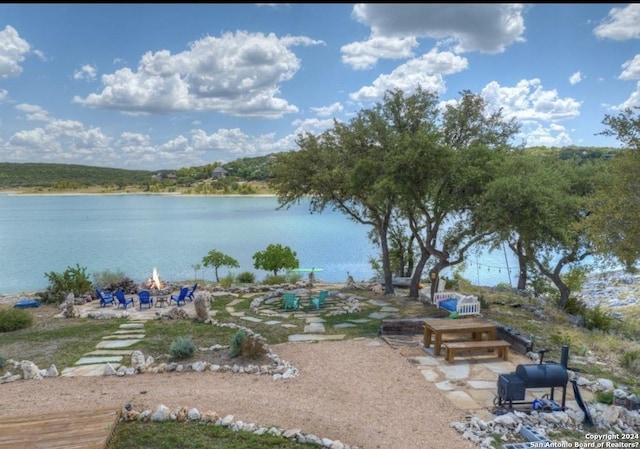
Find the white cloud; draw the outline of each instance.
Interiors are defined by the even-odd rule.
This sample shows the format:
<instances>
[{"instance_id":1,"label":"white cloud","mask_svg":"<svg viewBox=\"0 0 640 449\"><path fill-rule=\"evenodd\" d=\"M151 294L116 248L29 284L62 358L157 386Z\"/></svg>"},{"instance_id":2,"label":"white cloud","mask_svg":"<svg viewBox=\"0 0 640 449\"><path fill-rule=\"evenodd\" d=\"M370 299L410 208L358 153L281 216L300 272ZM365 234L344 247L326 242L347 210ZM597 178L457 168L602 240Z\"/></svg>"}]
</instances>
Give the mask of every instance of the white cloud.
<instances>
[{"instance_id":1,"label":"white cloud","mask_svg":"<svg viewBox=\"0 0 640 449\"><path fill-rule=\"evenodd\" d=\"M44 122L43 126L14 133L0 149L7 160L16 161L26 160L30 161L53 162L70 161L78 163L107 165L117 160L117 156L114 150L110 147L111 138L103 133L101 129L96 127L87 127L80 122L73 120L64 120L53 117L48 111L37 105L23 103L15 106L16 110L24 114L24 119L31 122L35 121Z\"/></svg>"},{"instance_id":2,"label":"white cloud","mask_svg":"<svg viewBox=\"0 0 640 449\"><path fill-rule=\"evenodd\" d=\"M1 103L6 99L8 95L8 91L5 89L0 89L0 103Z\"/></svg>"},{"instance_id":3,"label":"white cloud","mask_svg":"<svg viewBox=\"0 0 640 449\"><path fill-rule=\"evenodd\" d=\"M312 118L310 119L298 120L294 120L291 124L297 127L293 134L296 135L303 134L308 132L314 134L320 134L334 126L334 118L318 119Z\"/></svg>"},{"instance_id":4,"label":"white cloud","mask_svg":"<svg viewBox=\"0 0 640 449\"><path fill-rule=\"evenodd\" d=\"M596 36L600 38L605 38L622 41L640 37L640 4L630 4L623 8L612 8L609 13L607 18L603 20L601 24L596 27L593 31Z\"/></svg>"},{"instance_id":5,"label":"white cloud","mask_svg":"<svg viewBox=\"0 0 640 449\"><path fill-rule=\"evenodd\" d=\"M623 70L621 74L619 75L619 79L625 80L629 80L640 79L640 54L635 55L633 59L625 62L622 66Z\"/></svg>"},{"instance_id":6,"label":"white cloud","mask_svg":"<svg viewBox=\"0 0 640 449\"><path fill-rule=\"evenodd\" d=\"M15 109L26 114L26 119L30 121L44 121L46 122L50 120L50 116L48 111L39 106L30 104L22 103L15 106Z\"/></svg>"},{"instance_id":7,"label":"white cloud","mask_svg":"<svg viewBox=\"0 0 640 449\"><path fill-rule=\"evenodd\" d=\"M556 90L545 90L538 79L522 80L513 87L503 87L494 81L488 84L482 89L481 94L490 106L497 110L502 108L503 116L507 118L515 117L522 122L543 120L548 121L557 121L576 117L580 114L579 110L581 103L571 97L560 98Z\"/></svg>"},{"instance_id":8,"label":"white cloud","mask_svg":"<svg viewBox=\"0 0 640 449\"><path fill-rule=\"evenodd\" d=\"M569 135L563 127L555 125L549 127L545 127L538 125L536 128L526 133L527 134L521 133L520 136L525 142L526 147L536 146L557 147L561 147L570 145L573 143Z\"/></svg>"},{"instance_id":9,"label":"white cloud","mask_svg":"<svg viewBox=\"0 0 640 449\"><path fill-rule=\"evenodd\" d=\"M519 4L403 4L401 8L394 4L355 4L351 15L359 22L371 27L372 37L426 37L438 39L453 39L456 43L455 52L478 51L489 53L501 53L512 43L524 41L523 35L525 28L523 14L524 6Z\"/></svg>"},{"instance_id":10,"label":"white cloud","mask_svg":"<svg viewBox=\"0 0 640 449\"><path fill-rule=\"evenodd\" d=\"M91 81L95 79L97 74L97 69L92 66L87 64L82 66L82 67L74 72L73 78L77 80L82 80Z\"/></svg>"},{"instance_id":11,"label":"white cloud","mask_svg":"<svg viewBox=\"0 0 640 449\"><path fill-rule=\"evenodd\" d=\"M393 37L375 37L363 42L356 42L345 45L341 48L342 58L342 62L350 66L355 69L368 69L374 66L380 58L389 59L405 59L413 56L413 49L418 46L417 40L413 37L405 37L401 38Z\"/></svg>"},{"instance_id":12,"label":"white cloud","mask_svg":"<svg viewBox=\"0 0 640 449\"><path fill-rule=\"evenodd\" d=\"M20 75L23 69L20 63L24 61L25 55L29 53L31 48L28 42L21 38L16 30L12 27L7 25L4 30L0 31L0 78L16 77Z\"/></svg>"},{"instance_id":13,"label":"white cloud","mask_svg":"<svg viewBox=\"0 0 640 449\"><path fill-rule=\"evenodd\" d=\"M288 46L303 45L317 45L323 43L303 37L287 36L280 39L273 34L239 32L225 33L218 37L207 36L191 44L188 50L174 55L166 50L144 53L135 71L127 67L102 76L103 90L83 98L76 96L73 101L94 108L116 109L135 113L164 113L176 111L213 111L236 116L270 118L278 118L288 113L298 112L297 107L278 97L280 84L292 78L300 67L300 62Z\"/></svg>"},{"instance_id":14,"label":"white cloud","mask_svg":"<svg viewBox=\"0 0 640 449\"><path fill-rule=\"evenodd\" d=\"M623 110L627 108L632 108L640 107L640 80L636 85L636 90L632 92L628 99L624 101L624 102L617 106L612 107L611 109L616 110Z\"/></svg>"},{"instance_id":15,"label":"white cloud","mask_svg":"<svg viewBox=\"0 0 640 449\"><path fill-rule=\"evenodd\" d=\"M439 52L434 48L428 53L399 66L389 74L381 75L369 86L362 87L359 91L350 94L350 98L355 101L374 101L382 98L387 90L400 89L407 93L411 93L419 86L428 91L442 93L446 91L445 83L442 75L446 75L456 73L466 69L468 65L467 59L449 52Z\"/></svg>"},{"instance_id":16,"label":"white cloud","mask_svg":"<svg viewBox=\"0 0 640 449\"><path fill-rule=\"evenodd\" d=\"M571 85L573 85L577 84L583 80L582 75L583 74L579 71L577 72L576 72L569 77L569 81Z\"/></svg>"},{"instance_id":17,"label":"white cloud","mask_svg":"<svg viewBox=\"0 0 640 449\"><path fill-rule=\"evenodd\" d=\"M336 102L328 106L322 107L311 107L311 110L315 112L318 116L323 117L330 117L343 110L343 106L338 102Z\"/></svg>"}]
</instances>

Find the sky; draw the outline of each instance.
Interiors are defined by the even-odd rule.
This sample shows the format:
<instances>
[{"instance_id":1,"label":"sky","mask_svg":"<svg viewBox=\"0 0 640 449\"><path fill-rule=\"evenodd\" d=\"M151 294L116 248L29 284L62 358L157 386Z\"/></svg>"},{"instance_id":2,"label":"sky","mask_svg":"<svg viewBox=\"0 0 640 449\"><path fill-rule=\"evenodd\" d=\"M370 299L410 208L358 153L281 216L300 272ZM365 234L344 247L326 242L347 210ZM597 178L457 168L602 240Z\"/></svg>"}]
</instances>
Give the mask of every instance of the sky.
<instances>
[{"instance_id":1,"label":"sky","mask_svg":"<svg viewBox=\"0 0 640 449\"><path fill-rule=\"evenodd\" d=\"M455 103L463 90L482 95L490 110L502 110L503 118L515 117L521 127L515 143L526 147L549 146L621 147L615 138L601 135L604 117L640 105L640 4L344 4L226 4L0 4L0 162L46 162L148 170L171 169L220 163L297 149L296 138L303 132L320 133L334 126L334 119L346 123L359 112L383 101L384 93L397 88L410 95L418 86L437 94L442 105Z\"/></svg>"}]
</instances>

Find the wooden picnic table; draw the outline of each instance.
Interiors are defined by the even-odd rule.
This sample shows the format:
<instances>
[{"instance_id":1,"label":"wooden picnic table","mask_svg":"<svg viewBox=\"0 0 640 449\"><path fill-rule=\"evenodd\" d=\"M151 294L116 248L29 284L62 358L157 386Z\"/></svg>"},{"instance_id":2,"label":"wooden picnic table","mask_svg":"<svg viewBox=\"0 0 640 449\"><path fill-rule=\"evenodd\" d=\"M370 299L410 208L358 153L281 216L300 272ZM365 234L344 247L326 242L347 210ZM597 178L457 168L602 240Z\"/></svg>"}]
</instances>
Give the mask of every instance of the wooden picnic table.
<instances>
[{"instance_id":1,"label":"wooden picnic table","mask_svg":"<svg viewBox=\"0 0 640 449\"><path fill-rule=\"evenodd\" d=\"M424 319L424 347L429 348L431 344L432 336L434 336L434 356L440 355L442 343L442 338L444 334L460 334L464 333L471 334L472 340L482 340L486 332L488 340L494 340L496 333L496 324L480 317L471 317L455 319L444 318Z\"/></svg>"}]
</instances>

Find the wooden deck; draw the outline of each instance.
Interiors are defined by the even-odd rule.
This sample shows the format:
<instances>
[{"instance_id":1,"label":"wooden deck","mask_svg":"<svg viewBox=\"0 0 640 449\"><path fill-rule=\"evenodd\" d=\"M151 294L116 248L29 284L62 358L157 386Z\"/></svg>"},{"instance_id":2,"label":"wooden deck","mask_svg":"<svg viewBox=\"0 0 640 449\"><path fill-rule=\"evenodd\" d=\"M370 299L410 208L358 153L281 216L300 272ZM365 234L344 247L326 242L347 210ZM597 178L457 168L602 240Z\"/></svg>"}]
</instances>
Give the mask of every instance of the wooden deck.
<instances>
[{"instance_id":1,"label":"wooden deck","mask_svg":"<svg viewBox=\"0 0 640 449\"><path fill-rule=\"evenodd\" d=\"M6 449L105 449L120 417L119 408L113 407L106 409L88 410L42 414L31 416L13 416L0 418L0 448Z\"/></svg>"}]
</instances>

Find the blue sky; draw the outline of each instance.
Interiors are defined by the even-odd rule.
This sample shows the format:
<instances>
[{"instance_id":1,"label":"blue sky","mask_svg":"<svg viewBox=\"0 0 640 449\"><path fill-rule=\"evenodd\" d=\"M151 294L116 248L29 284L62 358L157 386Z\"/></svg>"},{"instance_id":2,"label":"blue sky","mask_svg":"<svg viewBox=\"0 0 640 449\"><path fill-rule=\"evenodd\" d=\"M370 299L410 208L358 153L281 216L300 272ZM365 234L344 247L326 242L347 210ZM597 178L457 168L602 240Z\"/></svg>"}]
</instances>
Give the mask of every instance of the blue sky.
<instances>
[{"instance_id":1,"label":"blue sky","mask_svg":"<svg viewBox=\"0 0 640 449\"><path fill-rule=\"evenodd\" d=\"M437 93L443 104L457 100L464 89L481 94L492 108L502 108L505 118L515 116L522 126L518 141L526 146L619 146L617 139L601 136L605 114L617 114L622 108L640 106L640 4L134 4L0 4L0 162L50 162L154 170L202 165L296 149L295 138L301 131L318 133L332 126L334 119L347 122L354 114L381 101L386 90L398 88L410 94L418 85Z\"/></svg>"}]
</instances>

